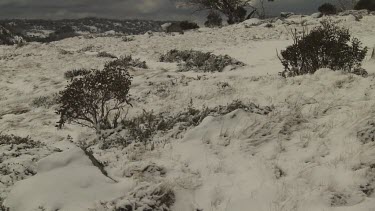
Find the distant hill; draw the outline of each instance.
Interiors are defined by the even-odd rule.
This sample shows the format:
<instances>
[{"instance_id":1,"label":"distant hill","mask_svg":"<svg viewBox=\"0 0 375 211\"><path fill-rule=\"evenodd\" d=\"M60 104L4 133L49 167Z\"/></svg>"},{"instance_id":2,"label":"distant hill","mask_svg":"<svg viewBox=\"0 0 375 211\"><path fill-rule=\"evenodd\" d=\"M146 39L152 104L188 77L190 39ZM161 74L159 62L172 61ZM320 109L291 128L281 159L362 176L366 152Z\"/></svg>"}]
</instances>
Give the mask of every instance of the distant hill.
<instances>
[{"instance_id":1,"label":"distant hill","mask_svg":"<svg viewBox=\"0 0 375 211\"><path fill-rule=\"evenodd\" d=\"M97 34L104 33L110 31L114 33L129 35L133 35L146 33L148 31L153 31L157 32L162 30L161 25L168 21L135 20L119 20L100 18L83 18L81 19L74 19L52 20L30 19L14 19L0 20L0 24L10 31L16 34L20 34L24 37L48 37L52 33L66 26L72 27L77 33L84 34L88 33L93 34Z\"/></svg>"}]
</instances>

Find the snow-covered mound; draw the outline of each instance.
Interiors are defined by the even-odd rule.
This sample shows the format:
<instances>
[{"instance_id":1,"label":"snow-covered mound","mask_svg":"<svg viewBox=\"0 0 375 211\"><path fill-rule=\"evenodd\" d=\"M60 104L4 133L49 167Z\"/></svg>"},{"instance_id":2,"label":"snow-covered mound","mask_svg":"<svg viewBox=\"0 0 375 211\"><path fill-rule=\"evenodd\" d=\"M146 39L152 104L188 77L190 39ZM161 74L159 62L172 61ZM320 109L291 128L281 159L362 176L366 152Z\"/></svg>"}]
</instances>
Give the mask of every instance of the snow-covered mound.
<instances>
[{"instance_id":1,"label":"snow-covered mound","mask_svg":"<svg viewBox=\"0 0 375 211\"><path fill-rule=\"evenodd\" d=\"M94 211L125 210L189 211L193 210L238 211L302 210L369 211L375 207L375 85L375 60L370 57L375 44L375 15L345 15L324 17L293 15L287 18L262 21L254 19L239 24L216 29L205 28L180 34L150 33L134 36L131 41L124 42L121 38L109 37L91 38L77 37L47 44L32 43L22 47L0 46L0 65L2 73L0 80L0 131L25 137L28 136L62 152L39 149L31 152L41 154L35 175L14 179L15 183L0 189L5 205L14 210L30 210L40 207L46 210L90 210ZM142 114L144 109L169 118L181 118L166 131L160 131L150 138L154 144L126 143L126 129L105 141L113 141L104 149L102 143L96 141L94 132L76 125L67 125L60 131L54 127L59 118L54 110L57 106L54 98L55 94L66 86L68 80L63 77L66 71L80 68L99 69L112 58L97 57L98 52L107 52L118 57L129 55L146 61L149 69L131 70L133 80L130 92L133 107L128 110L127 118L132 118ZM283 69L276 52L293 43L289 30L316 27L325 19L350 29L351 33L371 49L362 66L369 73L368 78L323 68L312 75L305 75L292 78L283 78L278 75ZM172 49L183 50L196 50L222 55L227 54L246 65L233 70L212 73L192 72L178 72L178 64L160 62L158 58ZM103 165L108 176L107 178L79 148L67 147L67 143L88 147ZM190 124L185 121L190 110L210 111L214 108L227 108L233 105L227 112L202 115ZM14 150L0 158L3 163L20 161L26 167L31 164L25 161L26 155ZM231 102L238 100L256 108L268 108L266 112L259 112ZM0 148L0 156L13 148L6 145ZM7 178L8 171L0 171L0 178Z\"/></svg>"}]
</instances>

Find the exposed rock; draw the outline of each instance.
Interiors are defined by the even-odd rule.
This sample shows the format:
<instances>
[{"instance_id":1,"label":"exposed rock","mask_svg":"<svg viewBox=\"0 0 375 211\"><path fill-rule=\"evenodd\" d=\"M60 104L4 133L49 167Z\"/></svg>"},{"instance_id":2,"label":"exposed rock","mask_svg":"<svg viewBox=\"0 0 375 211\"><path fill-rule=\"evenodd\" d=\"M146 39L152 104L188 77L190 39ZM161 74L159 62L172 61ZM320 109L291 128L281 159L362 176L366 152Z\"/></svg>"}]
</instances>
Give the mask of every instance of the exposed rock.
<instances>
[{"instance_id":1,"label":"exposed rock","mask_svg":"<svg viewBox=\"0 0 375 211\"><path fill-rule=\"evenodd\" d=\"M280 17L285 18L287 18L293 15L295 15L295 13L291 12L281 12L280 15Z\"/></svg>"}]
</instances>

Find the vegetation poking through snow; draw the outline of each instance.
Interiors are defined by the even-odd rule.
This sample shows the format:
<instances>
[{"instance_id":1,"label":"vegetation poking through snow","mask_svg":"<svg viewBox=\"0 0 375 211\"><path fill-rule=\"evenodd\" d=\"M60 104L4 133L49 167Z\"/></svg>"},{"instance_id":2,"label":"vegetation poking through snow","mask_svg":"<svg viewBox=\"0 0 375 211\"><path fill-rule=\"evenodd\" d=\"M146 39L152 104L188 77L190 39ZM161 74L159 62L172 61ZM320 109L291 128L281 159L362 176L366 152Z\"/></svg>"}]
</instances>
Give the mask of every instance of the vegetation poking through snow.
<instances>
[{"instance_id":1,"label":"vegetation poking through snow","mask_svg":"<svg viewBox=\"0 0 375 211\"><path fill-rule=\"evenodd\" d=\"M293 33L294 44L281 51L280 61L284 67L284 71L279 74L284 77L288 77L306 74L312 74L317 70L321 68L329 68L333 70L343 70L351 73L356 68L361 68L361 63L365 58L367 51L367 47L363 48L361 42L356 38L351 38L351 36L348 29L341 28L329 22L323 22L321 26L314 29L309 33L304 30L301 35L298 35L296 30Z\"/></svg>"},{"instance_id":2,"label":"vegetation poking through snow","mask_svg":"<svg viewBox=\"0 0 375 211\"><path fill-rule=\"evenodd\" d=\"M187 21L183 21L179 23L182 30L185 31L185 30L198 29L199 27L197 23Z\"/></svg>"},{"instance_id":3,"label":"vegetation poking through snow","mask_svg":"<svg viewBox=\"0 0 375 211\"><path fill-rule=\"evenodd\" d=\"M131 55L127 56L124 56L120 58L113 61L107 62L105 65L105 69L130 68L134 67L138 68L147 69L148 67L145 61L141 61L140 59L133 59Z\"/></svg>"},{"instance_id":4,"label":"vegetation poking through snow","mask_svg":"<svg viewBox=\"0 0 375 211\"><path fill-rule=\"evenodd\" d=\"M56 92L55 94L47 96L40 96L36 98L33 99L31 103L31 106L38 108L40 107L49 108L57 104L58 102L58 95Z\"/></svg>"},{"instance_id":5,"label":"vegetation poking through snow","mask_svg":"<svg viewBox=\"0 0 375 211\"><path fill-rule=\"evenodd\" d=\"M60 128L66 123L74 123L94 129L98 132L103 129L116 128L119 122L118 121L124 113L123 110L129 103L129 91L132 78L129 73L127 66L123 66L120 59L120 63L107 63L103 70L94 70L89 74L84 75L80 78L73 78L64 90L60 92L58 102L60 105L56 112L61 116L57 126Z\"/></svg>"},{"instance_id":6,"label":"vegetation poking through snow","mask_svg":"<svg viewBox=\"0 0 375 211\"><path fill-rule=\"evenodd\" d=\"M79 76L84 76L91 73L91 70L86 70L88 69L80 68L82 69L77 69L66 71L64 74L65 79L73 80L75 78Z\"/></svg>"},{"instance_id":7,"label":"vegetation poking through snow","mask_svg":"<svg viewBox=\"0 0 375 211\"><path fill-rule=\"evenodd\" d=\"M154 111L145 111L140 115L132 119L126 119L122 120L122 126L127 132L125 137L121 137L115 136L115 138L109 138L107 133L102 133L107 137L103 137L105 141L102 147L103 149L120 146L125 147L134 142L139 142L146 145L152 142L154 136L160 132L163 133L177 127L182 131L192 126L197 126L208 116L220 116L225 115L237 109L241 109L251 113L255 113L263 115L266 115L272 111L272 107L261 107L253 103L246 104L241 101L237 100L223 106L219 106L212 108L204 107L200 109L195 108L190 104L185 110L174 115L167 113L154 114ZM116 131L112 131L111 136Z\"/></svg>"},{"instance_id":8,"label":"vegetation poking through snow","mask_svg":"<svg viewBox=\"0 0 375 211\"><path fill-rule=\"evenodd\" d=\"M32 140L30 137L22 137L14 135L0 134L0 149L2 153L0 157L0 186L8 191L8 188L13 186L16 182L27 178L36 174L36 168L35 163L42 158L50 154L52 150L48 149L46 145L40 142ZM0 199L2 196L5 193L0 193ZM0 203L1 206L1 200Z\"/></svg>"},{"instance_id":9,"label":"vegetation poking through snow","mask_svg":"<svg viewBox=\"0 0 375 211\"><path fill-rule=\"evenodd\" d=\"M98 53L97 57L112 58L116 58L118 57L110 53L103 51L102 51Z\"/></svg>"},{"instance_id":10,"label":"vegetation poking through snow","mask_svg":"<svg viewBox=\"0 0 375 211\"><path fill-rule=\"evenodd\" d=\"M172 206L176 199L175 193L174 192L169 185L163 183L155 184L151 184L144 182L137 187L125 196L114 200L109 202L102 202L89 211L125 211L133 211L140 210L144 211L148 210L157 211L170 211Z\"/></svg>"},{"instance_id":11,"label":"vegetation poking through snow","mask_svg":"<svg viewBox=\"0 0 375 211\"><path fill-rule=\"evenodd\" d=\"M222 72L226 66L231 66L234 68L245 65L241 62L227 55L215 55L209 52L206 53L198 51L190 50L185 50L181 51L177 50L171 50L165 54L160 57L160 62L179 62L179 71L183 72L192 70L196 71L211 72Z\"/></svg>"}]
</instances>

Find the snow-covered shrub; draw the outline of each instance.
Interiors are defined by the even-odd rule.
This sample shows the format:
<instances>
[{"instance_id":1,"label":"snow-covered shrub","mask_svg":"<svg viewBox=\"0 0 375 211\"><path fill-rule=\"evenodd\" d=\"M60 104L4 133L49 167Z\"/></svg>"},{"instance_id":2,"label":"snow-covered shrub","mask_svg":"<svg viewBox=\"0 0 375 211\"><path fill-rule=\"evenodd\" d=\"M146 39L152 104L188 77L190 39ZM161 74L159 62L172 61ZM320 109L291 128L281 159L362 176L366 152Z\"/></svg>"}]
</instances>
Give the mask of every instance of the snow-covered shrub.
<instances>
[{"instance_id":1,"label":"snow-covered shrub","mask_svg":"<svg viewBox=\"0 0 375 211\"><path fill-rule=\"evenodd\" d=\"M15 34L8 29L1 25L0 26L0 45L11 45L25 43L24 39L22 37Z\"/></svg>"},{"instance_id":2,"label":"snow-covered shrub","mask_svg":"<svg viewBox=\"0 0 375 211\"><path fill-rule=\"evenodd\" d=\"M337 13L337 11L336 7L332 4L328 3L326 3L322 4L320 7L319 5L318 11L325 15L332 15Z\"/></svg>"},{"instance_id":3,"label":"snow-covered shrub","mask_svg":"<svg viewBox=\"0 0 375 211\"><path fill-rule=\"evenodd\" d=\"M355 6L354 9L357 10L361 10L366 9L370 11L375 11L375 1L373 0L359 0Z\"/></svg>"},{"instance_id":4,"label":"snow-covered shrub","mask_svg":"<svg viewBox=\"0 0 375 211\"><path fill-rule=\"evenodd\" d=\"M148 67L145 61L141 61L140 59L133 59L131 55L127 56L125 56L115 60L106 63L105 66L106 69L111 68L125 68L134 67L138 68L147 69Z\"/></svg>"},{"instance_id":5,"label":"snow-covered shrub","mask_svg":"<svg viewBox=\"0 0 375 211\"><path fill-rule=\"evenodd\" d=\"M272 111L272 108L268 107L261 107L251 103L247 104L237 100L236 100L226 105L214 107L212 108L204 107L200 109L194 108L190 103L187 108L176 114L164 113L154 114L151 110L151 112L144 111L141 115L132 119L126 119L122 120L122 127L127 131L125 137L121 137L115 136L106 138L102 147L104 149L115 147L127 147L130 143L139 142L146 145L152 142L155 135L159 133L163 133L171 130L177 126L181 131L191 126L197 126L208 116L219 116L227 114L238 109L244 110L248 112L266 115Z\"/></svg>"},{"instance_id":6,"label":"snow-covered shrub","mask_svg":"<svg viewBox=\"0 0 375 211\"><path fill-rule=\"evenodd\" d=\"M31 105L38 108L39 107L50 108L52 106L57 104L58 96L57 94L53 94L55 95L47 96L41 96L34 99L33 100L31 103Z\"/></svg>"},{"instance_id":7,"label":"snow-covered shrub","mask_svg":"<svg viewBox=\"0 0 375 211\"><path fill-rule=\"evenodd\" d=\"M23 180L36 174L36 162L52 153L52 149L49 148L44 144L38 141L34 141L29 137L22 137L14 135L0 134L0 151L3 152L0 156L0 210L2 211L1 203L1 199L9 192L11 187L18 181Z\"/></svg>"},{"instance_id":8,"label":"snow-covered shrub","mask_svg":"<svg viewBox=\"0 0 375 211\"><path fill-rule=\"evenodd\" d=\"M284 71L280 73L281 76L288 77L306 74L312 74L317 70L321 68L329 68L333 70L343 70L351 73L355 68L359 68L367 52L367 48L362 48L361 42L356 38L351 38L351 36L348 29L338 27L328 22L323 22L321 26L314 29L309 33L303 33L302 35L298 35L296 31L293 34L294 44L281 51L280 61L284 67Z\"/></svg>"},{"instance_id":9,"label":"snow-covered shrub","mask_svg":"<svg viewBox=\"0 0 375 211\"><path fill-rule=\"evenodd\" d=\"M0 211L10 211L10 208L3 205L3 203L4 199L0 197Z\"/></svg>"},{"instance_id":10,"label":"snow-covered shrub","mask_svg":"<svg viewBox=\"0 0 375 211\"><path fill-rule=\"evenodd\" d=\"M126 42L130 42L135 40L134 37L133 37L126 36L122 38L122 41Z\"/></svg>"},{"instance_id":11,"label":"snow-covered shrub","mask_svg":"<svg viewBox=\"0 0 375 211\"><path fill-rule=\"evenodd\" d=\"M123 109L129 104L129 91L132 77L129 74L128 67L107 64L103 70L94 70L90 73L80 78L76 78L72 79L65 89L59 93L58 103L60 105L56 113L60 115L60 119L57 126L60 128L66 123L74 123L91 128L99 132L103 129L112 128L116 128L119 120L123 113Z\"/></svg>"},{"instance_id":12,"label":"snow-covered shrub","mask_svg":"<svg viewBox=\"0 0 375 211\"><path fill-rule=\"evenodd\" d=\"M187 30L195 29L199 28L198 24L193 22L186 21L182 21L181 23L180 21L180 25L183 31L184 29L184 31Z\"/></svg>"},{"instance_id":13,"label":"snow-covered shrub","mask_svg":"<svg viewBox=\"0 0 375 211\"><path fill-rule=\"evenodd\" d=\"M83 76L88 74L91 73L91 70L86 70L88 69L80 68L82 69L78 69L70 70L64 73L65 80L66 79L73 80L75 78L79 76Z\"/></svg>"},{"instance_id":14,"label":"snow-covered shrub","mask_svg":"<svg viewBox=\"0 0 375 211\"><path fill-rule=\"evenodd\" d=\"M207 27L213 28L214 27L221 27L222 25L222 19L221 15L217 12L213 11L209 11L211 12L207 15L207 19L205 23L203 24Z\"/></svg>"},{"instance_id":15,"label":"snow-covered shrub","mask_svg":"<svg viewBox=\"0 0 375 211\"><path fill-rule=\"evenodd\" d=\"M125 194L127 195L109 202L102 202L89 211L170 211L171 207L174 203L176 198L174 192L169 185L163 183L157 184L150 184L146 182L142 183L129 193Z\"/></svg>"},{"instance_id":16,"label":"snow-covered shrub","mask_svg":"<svg viewBox=\"0 0 375 211\"><path fill-rule=\"evenodd\" d=\"M118 58L116 56L110 53L103 51L102 51L98 53L97 56L98 57L115 58Z\"/></svg>"},{"instance_id":17,"label":"snow-covered shrub","mask_svg":"<svg viewBox=\"0 0 375 211\"><path fill-rule=\"evenodd\" d=\"M244 66L244 63L236 60L227 55L215 55L209 52L206 53L198 51L190 50L178 51L180 50L172 50L160 57L160 62L184 62L181 64L179 64L179 70L182 71L191 71L189 70L208 72L222 72L226 66L231 66L236 67L240 66Z\"/></svg>"}]
</instances>

